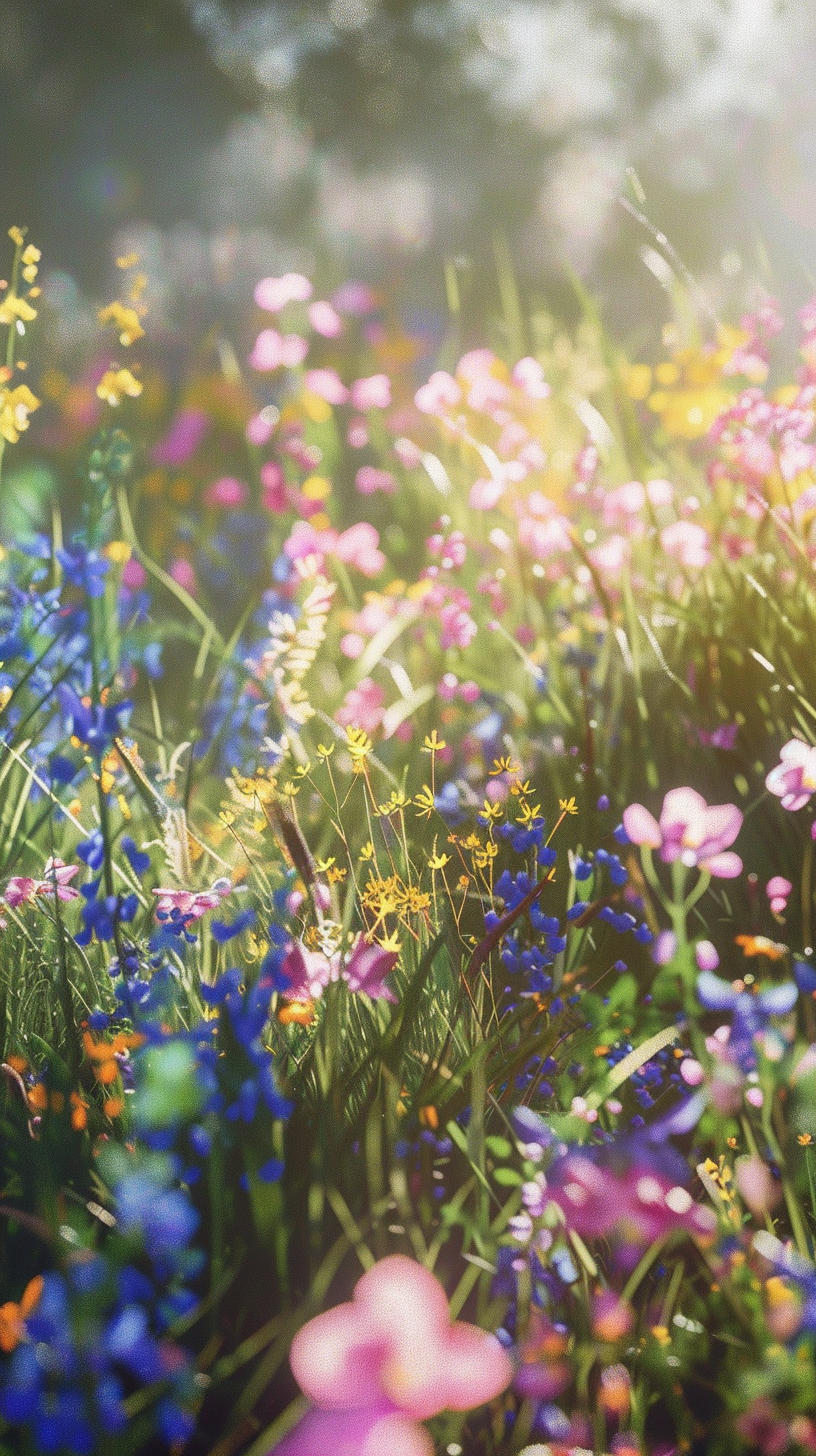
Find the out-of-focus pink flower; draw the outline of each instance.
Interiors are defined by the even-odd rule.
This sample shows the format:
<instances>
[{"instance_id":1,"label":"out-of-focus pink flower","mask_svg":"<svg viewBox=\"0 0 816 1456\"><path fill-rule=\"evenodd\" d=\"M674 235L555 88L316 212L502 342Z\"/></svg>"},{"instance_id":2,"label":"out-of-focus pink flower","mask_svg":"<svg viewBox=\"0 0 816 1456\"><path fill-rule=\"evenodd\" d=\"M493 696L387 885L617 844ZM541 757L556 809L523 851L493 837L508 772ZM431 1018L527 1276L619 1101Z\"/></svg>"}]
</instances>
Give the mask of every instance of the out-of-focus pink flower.
<instances>
[{"instance_id":1,"label":"out-of-focus pink flower","mask_svg":"<svg viewBox=\"0 0 816 1456\"><path fill-rule=\"evenodd\" d=\"M435 371L430 377L426 384L420 387L415 394L415 402L417 409L426 414L442 417L461 401L462 395L461 388L453 377L445 371Z\"/></svg>"},{"instance_id":2,"label":"out-of-focus pink flower","mask_svg":"<svg viewBox=\"0 0 816 1456\"><path fill-rule=\"evenodd\" d=\"M377 307L377 299L372 289L365 283L355 280L349 280L333 294L332 301L334 306L342 313L358 316L363 316L374 311Z\"/></svg>"},{"instance_id":3,"label":"out-of-focus pink flower","mask_svg":"<svg viewBox=\"0 0 816 1456\"><path fill-rule=\"evenodd\" d=\"M132 556L123 566L121 580L124 587L133 590L137 590L144 586L146 581L146 573L144 568L138 560Z\"/></svg>"},{"instance_id":4,"label":"out-of-focus pink flower","mask_svg":"<svg viewBox=\"0 0 816 1456\"><path fill-rule=\"evenodd\" d=\"M774 876L767 882L766 891L770 904L771 911L776 914L783 914L786 908L788 898L790 895L793 887L791 882L782 876Z\"/></svg>"},{"instance_id":5,"label":"out-of-focus pink flower","mask_svg":"<svg viewBox=\"0 0 816 1456\"><path fill-rule=\"evenodd\" d=\"M360 522L348 528L337 538L335 553L344 563L355 566L363 574L370 577L378 575L385 565L385 556L379 549L379 534L375 527L367 522Z\"/></svg>"},{"instance_id":6,"label":"out-of-focus pink flower","mask_svg":"<svg viewBox=\"0 0 816 1456\"><path fill-rule=\"evenodd\" d=\"M269 277L259 281L254 291L254 298L257 305L267 311L277 313L290 302L306 302L312 295L312 283L303 275L291 272L278 277Z\"/></svg>"},{"instance_id":7,"label":"out-of-focus pink flower","mask_svg":"<svg viewBox=\"0 0 816 1456\"><path fill-rule=\"evenodd\" d=\"M156 911L158 915L169 916L176 910L182 917L197 920L209 911L218 907L222 901L232 893L232 885L229 879L222 878L215 881L209 890L196 892L182 889L162 888L154 888L152 892L157 898Z\"/></svg>"},{"instance_id":8,"label":"out-of-focus pink flower","mask_svg":"<svg viewBox=\"0 0 816 1456\"><path fill-rule=\"evenodd\" d=\"M79 873L79 866L66 864L59 858L54 857L47 860L44 869L44 878L39 887L39 893L43 895L52 895L56 893L57 898L62 901L68 901L79 897L80 891L71 886L70 881Z\"/></svg>"},{"instance_id":9,"label":"out-of-focus pink flower","mask_svg":"<svg viewBox=\"0 0 816 1456\"><path fill-rule=\"evenodd\" d=\"M744 816L735 805L708 806L702 796L691 788L679 788L666 793L659 823L642 804L633 804L624 811L623 822L627 834L633 843L659 850L661 859L668 864L678 859L688 867L696 866L719 878L734 878L742 872L742 862L739 856L727 848L737 838Z\"/></svg>"},{"instance_id":10,"label":"out-of-focus pink flower","mask_svg":"<svg viewBox=\"0 0 816 1456\"><path fill-rule=\"evenodd\" d=\"M209 506L228 508L239 507L244 504L247 498L247 487L234 477L224 477L210 484L204 495L204 503Z\"/></svg>"},{"instance_id":11,"label":"out-of-focus pink flower","mask_svg":"<svg viewBox=\"0 0 816 1456\"><path fill-rule=\"evenodd\" d=\"M377 576L385 564L385 556L379 549L379 532L368 522L358 522L339 535L333 528L318 532L308 521L296 521L283 549L291 560L301 560L314 556L321 570L327 557L335 556L346 564L351 565L369 577Z\"/></svg>"},{"instance_id":12,"label":"out-of-focus pink flower","mask_svg":"<svg viewBox=\"0 0 816 1456\"><path fill-rule=\"evenodd\" d=\"M272 371L281 367L294 368L301 364L307 355L309 346L307 340L297 334L282 335L275 329L267 329L261 331L257 338L248 362L255 369L260 372Z\"/></svg>"},{"instance_id":13,"label":"out-of-focus pink flower","mask_svg":"<svg viewBox=\"0 0 816 1456\"><path fill-rule=\"evenodd\" d=\"M711 561L711 554L708 534L703 526L687 520L679 520L664 528L660 533L660 540L663 551L685 568L690 570L703 569Z\"/></svg>"},{"instance_id":14,"label":"out-of-focus pink flower","mask_svg":"<svg viewBox=\"0 0 816 1456\"><path fill-rule=\"evenodd\" d=\"M332 304L323 300L311 303L308 310L309 318L312 328L323 337L336 338L343 330L343 321Z\"/></svg>"},{"instance_id":15,"label":"out-of-focus pink flower","mask_svg":"<svg viewBox=\"0 0 816 1456\"><path fill-rule=\"evenodd\" d=\"M370 495L379 492L391 494L396 490L396 480L390 472L368 465L362 467L356 472L355 481L356 488L361 494Z\"/></svg>"},{"instance_id":16,"label":"out-of-focus pink flower","mask_svg":"<svg viewBox=\"0 0 816 1456\"><path fill-rule=\"evenodd\" d=\"M368 676L347 692L343 703L336 713L336 721L342 726L352 726L362 729L369 734L373 733L380 727L383 717L385 697L383 689Z\"/></svg>"},{"instance_id":17,"label":"out-of-focus pink flower","mask_svg":"<svg viewBox=\"0 0 816 1456\"><path fill-rule=\"evenodd\" d=\"M717 1222L712 1210L696 1203L684 1187L672 1185L664 1175L647 1166L634 1164L623 1175L601 1166L581 1152L572 1152L555 1162L548 1175L548 1195L565 1213L568 1225L585 1238L603 1238L611 1236L631 1246L644 1247L678 1227L705 1238L713 1233Z\"/></svg>"},{"instance_id":18,"label":"out-of-focus pink flower","mask_svg":"<svg viewBox=\"0 0 816 1456\"><path fill-rule=\"evenodd\" d=\"M719 966L720 962L718 953L713 943L707 940L702 940L696 943L694 952L697 965L700 971L714 972Z\"/></svg>"},{"instance_id":19,"label":"out-of-focus pink flower","mask_svg":"<svg viewBox=\"0 0 816 1456\"><path fill-rule=\"evenodd\" d=\"M805 806L816 791L816 747L812 747L797 739L791 739L780 750L780 763L771 770L765 780L766 789L781 799L783 809L794 811Z\"/></svg>"},{"instance_id":20,"label":"out-of-focus pink flower","mask_svg":"<svg viewBox=\"0 0 816 1456\"><path fill-rule=\"evenodd\" d=\"M170 565L169 574L175 582L191 595L195 595L197 588L197 581L195 571L191 563L183 557L176 557Z\"/></svg>"},{"instance_id":21,"label":"out-of-focus pink flower","mask_svg":"<svg viewBox=\"0 0 816 1456\"><path fill-rule=\"evenodd\" d=\"M175 416L166 434L151 450L151 459L154 464L176 466L183 464L193 455L206 434L209 424L208 416L201 409L183 409Z\"/></svg>"},{"instance_id":22,"label":"out-of-focus pink flower","mask_svg":"<svg viewBox=\"0 0 816 1456\"><path fill-rule=\"evenodd\" d=\"M381 373L358 379L351 386L350 393L351 401L355 409L365 412L373 408L387 408L391 403L391 383L389 377Z\"/></svg>"},{"instance_id":23,"label":"out-of-focus pink flower","mask_svg":"<svg viewBox=\"0 0 816 1456\"><path fill-rule=\"evenodd\" d=\"M284 473L279 463L275 461L268 461L260 468L260 477L263 491L262 504L269 511L279 514L287 509L287 497Z\"/></svg>"},{"instance_id":24,"label":"out-of-focus pink flower","mask_svg":"<svg viewBox=\"0 0 816 1456\"><path fill-rule=\"evenodd\" d=\"M320 368L306 371L304 378L304 384L310 392L317 395L331 405L340 405L346 402L348 398L348 390L334 369Z\"/></svg>"},{"instance_id":25,"label":"out-of-focus pink flower","mask_svg":"<svg viewBox=\"0 0 816 1456\"><path fill-rule=\"evenodd\" d=\"M518 361L513 368L512 373L513 380L531 399L540 400L547 398L551 393L551 388L544 378L542 366L538 360L528 356Z\"/></svg>"},{"instance_id":26,"label":"out-of-focus pink flower","mask_svg":"<svg viewBox=\"0 0 816 1456\"><path fill-rule=\"evenodd\" d=\"M419 1423L446 1409L467 1410L491 1400L507 1388L513 1375L509 1357L494 1337L467 1323L451 1323L445 1291L431 1273L404 1255L392 1255L378 1262L358 1281L352 1301L320 1314L303 1327L292 1343L290 1361L295 1378L316 1409L311 1410L277 1450L277 1456L389 1456L431 1456L434 1446Z\"/></svg>"},{"instance_id":27,"label":"out-of-focus pink flower","mask_svg":"<svg viewBox=\"0 0 816 1456\"><path fill-rule=\"evenodd\" d=\"M275 418L262 411L260 413L251 417L246 426L245 433L247 441L251 444L261 446L267 443L272 436L277 422Z\"/></svg>"}]
</instances>

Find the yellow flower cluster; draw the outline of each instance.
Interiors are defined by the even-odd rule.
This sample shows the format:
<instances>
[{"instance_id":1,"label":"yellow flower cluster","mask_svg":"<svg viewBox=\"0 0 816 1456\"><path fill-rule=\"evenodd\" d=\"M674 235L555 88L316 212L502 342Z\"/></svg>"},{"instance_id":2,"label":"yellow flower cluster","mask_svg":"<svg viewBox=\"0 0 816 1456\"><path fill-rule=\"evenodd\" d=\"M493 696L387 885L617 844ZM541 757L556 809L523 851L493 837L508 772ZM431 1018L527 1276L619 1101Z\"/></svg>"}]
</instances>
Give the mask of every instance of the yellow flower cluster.
<instances>
[{"instance_id":1,"label":"yellow flower cluster","mask_svg":"<svg viewBox=\"0 0 816 1456\"><path fill-rule=\"evenodd\" d=\"M652 368L646 364L624 365L621 372L624 388L631 399L645 402L648 408L658 416L667 434L674 438L692 440L704 437L720 412L728 407L738 391L724 373L737 348L746 341L747 336L739 330L722 327L719 331L716 345L681 345L674 331L667 330L666 341L671 349L671 357Z\"/></svg>"}]
</instances>

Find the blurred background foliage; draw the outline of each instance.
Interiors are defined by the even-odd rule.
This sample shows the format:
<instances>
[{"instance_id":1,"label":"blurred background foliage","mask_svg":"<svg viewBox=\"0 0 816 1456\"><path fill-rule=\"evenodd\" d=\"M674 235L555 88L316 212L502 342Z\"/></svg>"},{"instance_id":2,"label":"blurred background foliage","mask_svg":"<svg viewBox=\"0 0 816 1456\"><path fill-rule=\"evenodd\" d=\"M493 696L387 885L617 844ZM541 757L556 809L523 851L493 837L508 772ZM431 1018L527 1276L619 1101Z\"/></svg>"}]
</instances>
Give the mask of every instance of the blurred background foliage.
<instances>
[{"instance_id":1,"label":"blurred background foliage","mask_svg":"<svg viewBox=\"0 0 816 1456\"><path fill-rule=\"evenodd\" d=\"M257 276L294 266L338 280L351 273L398 289L432 333L454 287L475 330L497 291L496 252L509 251L520 283L563 311L570 299L567 271L572 268L599 292L606 317L627 331L665 316L660 284L642 265L651 240L617 199L638 194L626 169L636 169L651 219L670 237L715 303L723 306L754 277L793 305L807 293L816 221L816 102L810 82L816 50L816 15L810 0L410 0L61 0L0 0L0 113L4 213L28 226L44 248L51 297L66 308L104 287L115 251L138 247L151 278L151 306L172 315L209 296L245 300Z\"/></svg>"}]
</instances>

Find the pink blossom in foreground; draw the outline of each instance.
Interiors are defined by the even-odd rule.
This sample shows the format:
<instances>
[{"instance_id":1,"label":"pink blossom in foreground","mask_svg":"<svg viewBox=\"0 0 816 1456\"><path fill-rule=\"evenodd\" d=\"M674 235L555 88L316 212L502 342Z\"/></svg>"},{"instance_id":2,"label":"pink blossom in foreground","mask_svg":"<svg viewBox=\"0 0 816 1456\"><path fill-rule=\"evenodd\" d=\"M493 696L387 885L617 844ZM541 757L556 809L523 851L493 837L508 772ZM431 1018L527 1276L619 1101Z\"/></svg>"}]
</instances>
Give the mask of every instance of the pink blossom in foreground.
<instances>
[{"instance_id":1,"label":"pink blossom in foreground","mask_svg":"<svg viewBox=\"0 0 816 1456\"><path fill-rule=\"evenodd\" d=\"M37 896L55 896L61 901L69 901L79 897L80 891L69 884L79 871L79 865L66 865L60 858L48 858L44 868L44 878L40 880L25 876L17 876L10 879L2 899L13 909L25 903L33 903Z\"/></svg>"},{"instance_id":2,"label":"pink blossom in foreground","mask_svg":"<svg viewBox=\"0 0 816 1456\"><path fill-rule=\"evenodd\" d=\"M218 907L223 899L232 893L232 885L229 879L222 878L215 881L209 890L196 892L182 889L154 888L152 892L157 898L156 911L159 916L169 916L176 910L182 917L197 920L209 911Z\"/></svg>"},{"instance_id":3,"label":"pink blossom in foreground","mask_svg":"<svg viewBox=\"0 0 816 1456\"><path fill-rule=\"evenodd\" d=\"M323 337L335 338L342 332L343 322L340 316L332 305L328 301L320 300L312 303L308 310L309 318L312 328Z\"/></svg>"},{"instance_id":4,"label":"pink blossom in foreground","mask_svg":"<svg viewBox=\"0 0 816 1456\"><path fill-rule=\"evenodd\" d=\"M397 953L385 951L377 943L369 944L363 936L359 936L345 962L339 952L329 957L319 950L311 950L299 942L292 942L287 951L282 964L282 974L288 984L282 995L288 1000L318 1000L329 984L344 978L351 992L367 994L372 1000L385 999L396 1005L397 998L385 982L385 978L394 968L398 959Z\"/></svg>"},{"instance_id":5,"label":"pink blossom in foreground","mask_svg":"<svg viewBox=\"0 0 816 1456\"><path fill-rule=\"evenodd\" d=\"M688 867L698 867L719 878L734 878L740 874L743 866L740 857L728 849L738 835L743 819L741 811L734 805L708 806L702 796L691 788L679 788L666 793L659 823L641 803L630 805L623 813L623 824L629 839L635 844L659 850L661 859L668 864L678 860Z\"/></svg>"},{"instance_id":6,"label":"pink blossom in foreground","mask_svg":"<svg viewBox=\"0 0 816 1456\"><path fill-rule=\"evenodd\" d=\"M261 330L257 338L248 362L256 370L260 372L272 371L281 367L294 368L303 362L308 352L308 341L296 333L284 335L273 329Z\"/></svg>"},{"instance_id":7,"label":"pink blossom in foreground","mask_svg":"<svg viewBox=\"0 0 816 1456\"><path fill-rule=\"evenodd\" d=\"M366 677L348 691L341 706L335 715L337 723L343 726L352 726L362 729L367 733L372 734L380 727L383 717L385 701L385 695L381 686L370 677Z\"/></svg>"},{"instance_id":8,"label":"pink blossom in foreground","mask_svg":"<svg viewBox=\"0 0 816 1456\"><path fill-rule=\"evenodd\" d=\"M337 405L344 404L348 398L348 390L335 370L328 368L318 368L306 371L304 378L304 384L310 392L317 395L331 405Z\"/></svg>"},{"instance_id":9,"label":"pink blossom in foreground","mask_svg":"<svg viewBox=\"0 0 816 1456\"><path fill-rule=\"evenodd\" d=\"M711 557L709 538L705 528L698 524L687 520L679 520L660 531L660 543L665 554L673 558L683 567L690 570L702 569L709 564Z\"/></svg>"},{"instance_id":10,"label":"pink blossom in foreground","mask_svg":"<svg viewBox=\"0 0 816 1456\"><path fill-rule=\"evenodd\" d=\"M787 901L793 889L792 882L781 876L773 876L766 885L766 892L768 896L771 911L775 914L783 914L787 906Z\"/></svg>"},{"instance_id":11,"label":"pink blossom in foreground","mask_svg":"<svg viewBox=\"0 0 816 1456\"><path fill-rule=\"evenodd\" d=\"M780 763L769 772L765 781L766 788L781 800L782 808L791 811L798 810L806 805L816 790L816 747L812 747L798 739L791 739L780 750Z\"/></svg>"},{"instance_id":12,"label":"pink blossom in foreground","mask_svg":"<svg viewBox=\"0 0 816 1456\"><path fill-rule=\"evenodd\" d=\"M366 576L371 577L378 575L385 565L385 556L379 548L379 534L374 526L366 522L358 522L340 534L332 528L320 532L305 521L300 520L295 523L287 540L284 544L284 551L291 560L304 560L310 557L315 558L319 570L323 568L326 558L336 557L345 564L353 566Z\"/></svg>"},{"instance_id":13,"label":"pink blossom in foreground","mask_svg":"<svg viewBox=\"0 0 816 1456\"><path fill-rule=\"evenodd\" d=\"M364 412L373 408L387 408L391 403L391 381L387 374L377 374L372 376L358 379L351 385L350 396L354 408Z\"/></svg>"},{"instance_id":14,"label":"pink blossom in foreground","mask_svg":"<svg viewBox=\"0 0 816 1456\"><path fill-rule=\"evenodd\" d=\"M290 302L306 302L312 295L312 283L303 275L291 272L279 277L269 277L259 281L254 291L254 298L257 305L268 312L278 312Z\"/></svg>"},{"instance_id":15,"label":"pink blossom in foreground","mask_svg":"<svg viewBox=\"0 0 816 1456\"><path fill-rule=\"evenodd\" d=\"M511 1361L496 1338L472 1325L451 1321L446 1296L432 1273L403 1255L392 1255L376 1263L358 1282L352 1300L316 1316L301 1329L291 1345L290 1362L295 1378L314 1406L276 1450L277 1456L397 1456L432 1456L433 1442L419 1423L446 1409L465 1411L494 1399L511 1383Z\"/></svg>"}]
</instances>

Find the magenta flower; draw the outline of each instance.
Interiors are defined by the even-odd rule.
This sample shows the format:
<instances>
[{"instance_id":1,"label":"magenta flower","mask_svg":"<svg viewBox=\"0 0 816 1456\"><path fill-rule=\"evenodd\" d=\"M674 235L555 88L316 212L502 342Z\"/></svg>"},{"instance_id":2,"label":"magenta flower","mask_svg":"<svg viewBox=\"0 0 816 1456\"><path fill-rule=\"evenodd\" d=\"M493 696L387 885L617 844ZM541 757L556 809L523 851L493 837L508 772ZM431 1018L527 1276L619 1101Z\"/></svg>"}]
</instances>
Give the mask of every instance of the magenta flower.
<instances>
[{"instance_id":1,"label":"magenta flower","mask_svg":"<svg viewBox=\"0 0 816 1456\"><path fill-rule=\"evenodd\" d=\"M329 956L320 951L311 950L299 942L292 942L287 951L282 964L282 973L288 984L283 994L288 1000L318 1000L329 984L344 978L351 992L367 994L371 999L384 999L396 1004L397 997L385 983L385 977L392 971L398 960L396 952L388 952L375 943L370 944L360 935L354 945L348 958L344 964L339 953Z\"/></svg>"},{"instance_id":2,"label":"magenta flower","mask_svg":"<svg viewBox=\"0 0 816 1456\"><path fill-rule=\"evenodd\" d=\"M741 873L743 866L740 857L727 849L736 838L744 817L735 804L708 806L701 795L691 788L685 787L669 791L665 797L659 823L641 803L630 805L623 813L623 825L630 840L635 844L659 850L661 859L668 864L679 859L686 867L698 867L719 878L734 878Z\"/></svg>"},{"instance_id":3,"label":"magenta flower","mask_svg":"<svg viewBox=\"0 0 816 1456\"><path fill-rule=\"evenodd\" d=\"M465 1411L494 1399L509 1385L513 1373L510 1359L495 1337L467 1323L452 1323L443 1287L429 1271L405 1256L395 1254L378 1262L358 1281L352 1300L312 1318L295 1337L289 1354L293 1374L314 1406L276 1450L277 1456L407 1456L432 1456L433 1444L420 1423L446 1409Z\"/></svg>"},{"instance_id":4,"label":"magenta flower","mask_svg":"<svg viewBox=\"0 0 816 1456\"><path fill-rule=\"evenodd\" d=\"M798 810L806 805L816 790L816 747L812 747L798 739L792 739L783 746L780 753L780 763L769 772L765 781L766 787L771 793L780 798L782 807L790 811Z\"/></svg>"},{"instance_id":5,"label":"magenta flower","mask_svg":"<svg viewBox=\"0 0 816 1456\"><path fill-rule=\"evenodd\" d=\"M79 897L79 890L71 886L70 882L79 871L79 867L67 865L59 858L49 858L44 869L44 880L38 880L25 876L16 876L9 880L3 898L11 908L16 908L25 903L33 903L37 896L55 896L61 901L69 901Z\"/></svg>"}]
</instances>

